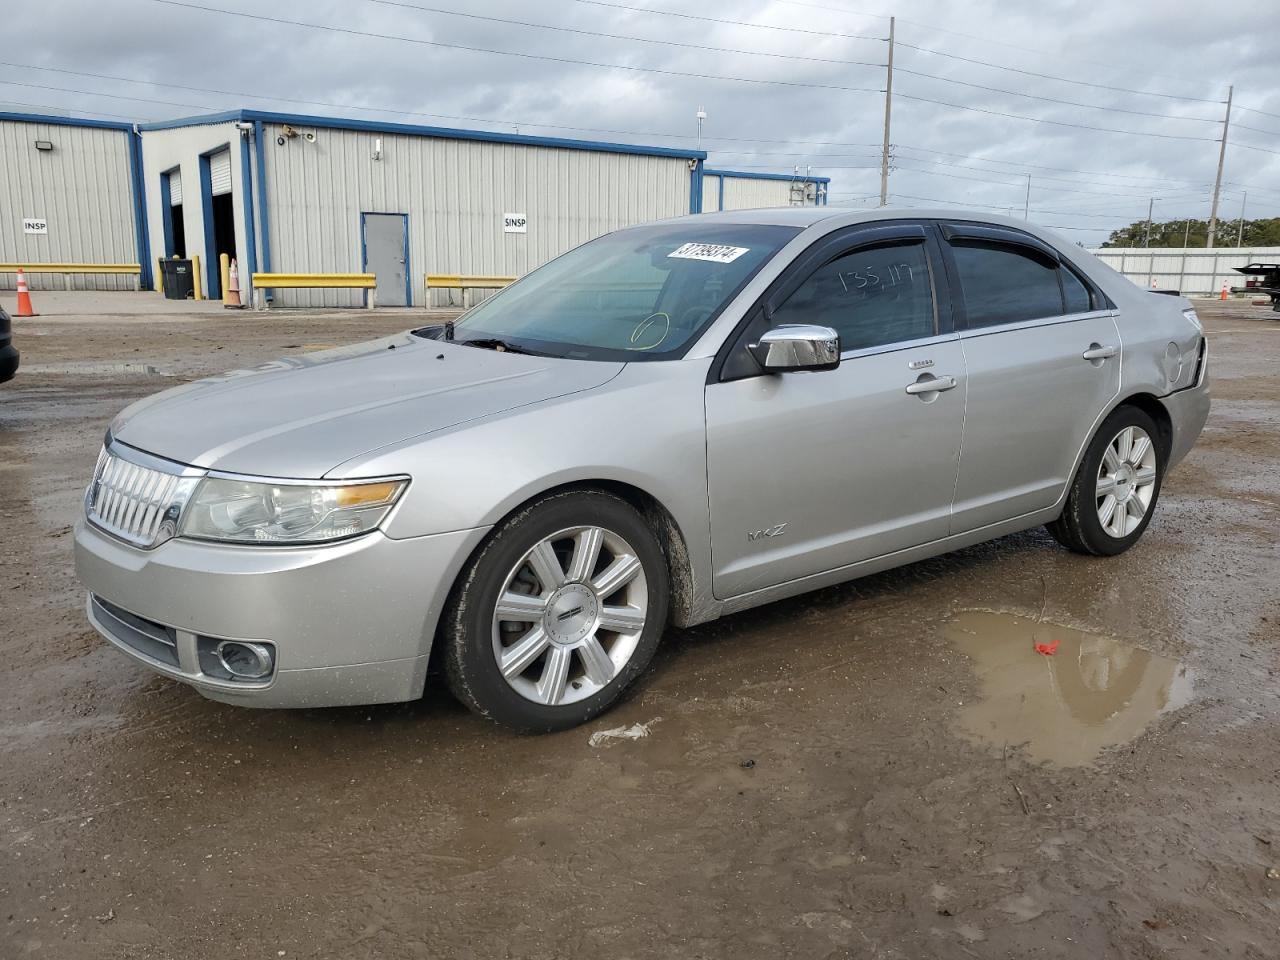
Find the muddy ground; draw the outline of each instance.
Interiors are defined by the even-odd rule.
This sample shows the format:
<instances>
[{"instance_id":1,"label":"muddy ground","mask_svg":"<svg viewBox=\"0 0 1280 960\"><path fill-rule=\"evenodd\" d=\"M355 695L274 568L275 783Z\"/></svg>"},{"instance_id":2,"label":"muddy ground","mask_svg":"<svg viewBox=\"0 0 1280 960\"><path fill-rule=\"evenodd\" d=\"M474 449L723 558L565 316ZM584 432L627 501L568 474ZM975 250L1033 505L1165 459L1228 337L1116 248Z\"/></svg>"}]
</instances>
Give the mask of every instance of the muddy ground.
<instances>
[{"instance_id":1,"label":"muddy ground","mask_svg":"<svg viewBox=\"0 0 1280 960\"><path fill-rule=\"evenodd\" d=\"M257 712L212 703L135 665L92 634L72 572L69 532L106 423L125 403L177 381L123 363L184 378L401 329L415 322L402 313L128 315L131 294L100 316L55 315L16 323L25 368L0 393L0 958L725 957L1274 957L1280 954L1280 850L1280 324L1248 304L1204 304L1211 341L1214 412L1198 448L1168 479L1153 523L1139 547L1114 560L1078 558L1037 530L685 631L671 631L637 692L595 725L552 737L516 737L470 716L433 680L421 703L364 709ZM588 744L591 732L649 722L649 737ZM1032 646L1060 641L1052 660Z\"/></svg>"}]
</instances>

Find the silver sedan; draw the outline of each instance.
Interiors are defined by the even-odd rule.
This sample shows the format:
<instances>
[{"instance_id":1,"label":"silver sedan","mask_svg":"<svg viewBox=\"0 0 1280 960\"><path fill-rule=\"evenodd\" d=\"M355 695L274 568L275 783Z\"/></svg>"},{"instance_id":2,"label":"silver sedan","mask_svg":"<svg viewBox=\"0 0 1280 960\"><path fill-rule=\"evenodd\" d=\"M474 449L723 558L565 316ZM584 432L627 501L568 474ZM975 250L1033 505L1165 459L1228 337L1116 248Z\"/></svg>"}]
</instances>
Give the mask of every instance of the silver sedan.
<instances>
[{"instance_id":1,"label":"silver sedan","mask_svg":"<svg viewBox=\"0 0 1280 960\"><path fill-rule=\"evenodd\" d=\"M686 626L1042 524L1068 549L1094 556L1116 555L1136 543L1152 519L1164 477L1196 441L1209 412L1206 339L1188 301L1143 291L1055 233L1018 221L940 211L855 213L793 208L695 216L620 230L573 249L465 314L459 321L200 381L136 403L111 423L74 536L90 621L113 645L147 666L230 704L288 707L399 701L421 696L429 664L440 664L456 697L480 714L524 731L564 729L601 713L644 671L668 625Z\"/></svg>"}]
</instances>

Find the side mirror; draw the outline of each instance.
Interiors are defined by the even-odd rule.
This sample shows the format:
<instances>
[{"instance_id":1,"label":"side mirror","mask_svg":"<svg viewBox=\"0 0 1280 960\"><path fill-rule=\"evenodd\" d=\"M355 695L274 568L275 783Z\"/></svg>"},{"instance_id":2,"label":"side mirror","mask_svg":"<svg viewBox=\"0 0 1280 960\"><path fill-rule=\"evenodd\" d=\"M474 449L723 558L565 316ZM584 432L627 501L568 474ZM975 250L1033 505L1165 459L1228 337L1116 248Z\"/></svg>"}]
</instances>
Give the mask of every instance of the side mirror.
<instances>
[{"instance_id":1,"label":"side mirror","mask_svg":"<svg viewBox=\"0 0 1280 960\"><path fill-rule=\"evenodd\" d=\"M817 325L796 324L777 326L765 332L756 343L750 344L748 348L759 364L768 372L778 372L834 369L839 365L840 359L839 335L831 328Z\"/></svg>"}]
</instances>

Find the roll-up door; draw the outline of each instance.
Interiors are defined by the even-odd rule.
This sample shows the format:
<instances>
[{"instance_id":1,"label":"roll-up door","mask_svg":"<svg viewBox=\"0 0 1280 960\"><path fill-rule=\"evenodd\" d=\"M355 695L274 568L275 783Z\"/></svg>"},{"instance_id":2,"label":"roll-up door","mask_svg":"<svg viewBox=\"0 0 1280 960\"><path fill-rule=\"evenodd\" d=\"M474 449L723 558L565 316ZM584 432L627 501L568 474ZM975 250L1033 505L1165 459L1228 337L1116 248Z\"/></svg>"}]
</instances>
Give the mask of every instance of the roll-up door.
<instances>
[{"instance_id":1,"label":"roll-up door","mask_svg":"<svg viewBox=\"0 0 1280 960\"><path fill-rule=\"evenodd\" d=\"M210 159L210 164L212 195L217 196L232 192L230 150L213 155Z\"/></svg>"},{"instance_id":2,"label":"roll-up door","mask_svg":"<svg viewBox=\"0 0 1280 960\"><path fill-rule=\"evenodd\" d=\"M183 204L182 182L180 170L175 170L168 174L169 180L169 186L170 204L174 206Z\"/></svg>"}]
</instances>

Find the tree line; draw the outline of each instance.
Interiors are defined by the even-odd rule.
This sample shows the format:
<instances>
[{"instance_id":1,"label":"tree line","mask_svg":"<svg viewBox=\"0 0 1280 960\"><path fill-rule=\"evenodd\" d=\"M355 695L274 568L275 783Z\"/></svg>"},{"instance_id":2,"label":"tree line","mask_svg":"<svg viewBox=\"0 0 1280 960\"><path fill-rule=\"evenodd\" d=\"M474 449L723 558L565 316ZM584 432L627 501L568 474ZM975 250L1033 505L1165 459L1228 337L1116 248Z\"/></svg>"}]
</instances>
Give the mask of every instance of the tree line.
<instances>
[{"instance_id":1,"label":"tree line","mask_svg":"<svg viewBox=\"0 0 1280 960\"><path fill-rule=\"evenodd\" d=\"M1163 248L1202 247L1207 246L1208 228L1207 220L1177 220L1151 223L1148 243L1148 226L1145 220L1137 221L1113 232L1102 247L1141 247L1146 246ZM1280 218L1243 220L1243 232L1240 220L1219 220L1215 233L1215 247L1235 247L1239 235L1241 247L1280 246Z\"/></svg>"}]
</instances>

